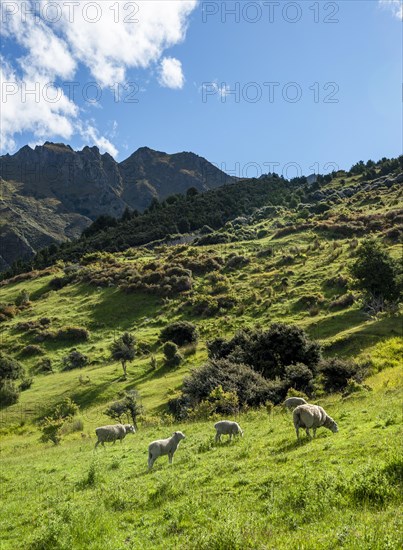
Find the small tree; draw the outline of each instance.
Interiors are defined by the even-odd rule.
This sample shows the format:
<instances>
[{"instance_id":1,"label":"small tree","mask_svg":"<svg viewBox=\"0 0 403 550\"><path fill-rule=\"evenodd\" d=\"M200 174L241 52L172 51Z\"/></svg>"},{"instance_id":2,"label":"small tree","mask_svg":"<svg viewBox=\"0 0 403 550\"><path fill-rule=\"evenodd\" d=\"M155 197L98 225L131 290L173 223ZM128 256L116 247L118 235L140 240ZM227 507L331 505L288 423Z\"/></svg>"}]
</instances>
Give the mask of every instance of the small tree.
<instances>
[{"instance_id":1,"label":"small tree","mask_svg":"<svg viewBox=\"0 0 403 550\"><path fill-rule=\"evenodd\" d=\"M113 342L111 346L111 355L114 360L121 362L125 379L127 376L127 363L133 360L135 356L136 352L135 347L135 340L134 336L127 332L118 339Z\"/></svg>"},{"instance_id":2,"label":"small tree","mask_svg":"<svg viewBox=\"0 0 403 550\"><path fill-rule=\"evenodd\" d=\"M128 421L132 423L137 430L137 420L138 416L142 414L143 408L140 402L139 393L135 390L131 390L126 392L124 397L120 400L113 403L108 408L105 412L105 414L114 420L120 423L123 423L123 416L126 415Z\"/></svg>"},{"instance_id":3,"label":"small tree","mask_svg":"<svg viewBox=\"0 0 403 550\"><path fill-rule=\"evenodd\" d=\"M380 243L373 240L365 240L358 250L356 260L351 267L351 273L355 279L355 286L364 293L365 298L368 305L377 312L384 309L385 302L392 302L398 299L401 291L401 283L399 280L399 267L398 262L393 259Z\"/></svg>"},{"instance_id":4,"label":"small tree","mask_svg":"<svg viewBox=\"0 0 403 550\"><path fill-rule=\"evenodd\" d=\"M56 446L61 442L61 430L65 422L70 419L79 412L79 408L77 404L69 398L65 398L64 400L57 404L53 410L42 422L41 430L42 434L41 438L42 442L52 441Z\"/></svg>"}]
</instances>

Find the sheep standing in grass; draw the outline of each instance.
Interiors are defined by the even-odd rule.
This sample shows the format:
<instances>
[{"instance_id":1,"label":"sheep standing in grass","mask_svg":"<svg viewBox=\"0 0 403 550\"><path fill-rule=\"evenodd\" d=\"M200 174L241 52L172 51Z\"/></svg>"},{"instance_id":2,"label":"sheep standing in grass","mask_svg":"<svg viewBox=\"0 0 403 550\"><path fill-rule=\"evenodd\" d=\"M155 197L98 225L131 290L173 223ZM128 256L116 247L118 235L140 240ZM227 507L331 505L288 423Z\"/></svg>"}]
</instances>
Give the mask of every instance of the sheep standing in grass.
<instances>
[{"instance_id":1,"label":"sheep standing in grass","mask_svg":"<svg viewBox=\"0 0 403 550\"><path fill-rule=\"evenodd\" d=\"M154 463L157 458L164 455L168 455L169 463L172 464L174 454L181 440L185 438L185 436L181 431L177 431L169 438L165 439L157 440L151 443L148 448L148 468L151 469Z\"/></svg>"},{"instance_id":2,"label":"sheep standing in grass","mask_svg":"<svg viewBox=\"0 0 403 550\"><path fill-rule=\"evenodd\" d=\"M119 439L122 443L122 441L128 433L135 433L135 427L129 424L121 425L123 424L117 424L115 425L109 425L103 426L96 428L95 432L97 436L97 441L95 445L95 449L101 442L103 447L105 442L113 442L113 445Z\"/></svg>"},{"instance_id":3,"label":"sheep standing in grass","mask_svg":"<svg viewBox=\"0 0 403 550\"><path fill-rule=\"evenodd\" d=\"M315 438L316 434L316 429L322 426L327 428L334 433L338 432L338 427L336 423L325 411L322 407L316 405L304 404L295 408L293 412L293 419L298 440L299 438L299 429L304 427L308 437L311 437L309 430L311 427Z\"/></svg>"},{"instance_id":4,"label":"sheep standing in grass","mask_svg":"<svg viewBox=\"0 0 403 550\"><path fill-rule=\"evenodd\" d=\"M286 399L283 404L286 408L290 410L294 410L297 406L302 405L307 403L304 398L296 397L291 397L287 399Z\"/></svg>"},{"instance_id":5,"label":"sheep standing in grass","mask_svg":"<svg viewBox=\"0 0 403 550\"><path fill-rule=\"evenodd\" d=\"M216 430L215 442L221 441L221 435L229 435L229 439L231 440L233 435L239 435L243 436L243 431L237 422L225 420L217 422L214 426Z\"/></svg>"}]
</instances>

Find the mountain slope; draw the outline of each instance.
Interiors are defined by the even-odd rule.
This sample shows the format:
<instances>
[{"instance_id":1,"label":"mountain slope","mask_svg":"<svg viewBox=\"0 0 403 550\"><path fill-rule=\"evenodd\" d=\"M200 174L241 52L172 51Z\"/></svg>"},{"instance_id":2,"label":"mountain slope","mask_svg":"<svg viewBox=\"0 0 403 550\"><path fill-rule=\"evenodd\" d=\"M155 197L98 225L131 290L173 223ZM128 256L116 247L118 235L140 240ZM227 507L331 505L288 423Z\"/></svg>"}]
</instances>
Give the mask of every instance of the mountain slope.
<instances>
[{"instance_id":1,"label":"mountain slope","mask_svg":"<svg viewBox=\"0 0 403 550\"><path fill-rule=\"evenodd\" d=\"M119 218L127 208L134 210L144 210L153 198L162 199L172 194L183 193L192 186L200 191L233 182L233 178L226 175L204 159L192 153L182 153L170 155L145 148L140 149L123 162L118 164L108 153L100 154L97 147L86 147L81 151L75 151L68 145L47 142L32 149L27 145L15 154L0 156L0 174L2 221L0 232L0 269L5 269L18 259L30 259L37 250L51 244L78 237L84 228L102 214Z\"/></svg>"},{"instance_id":2,"label":"mountain slope","mask_svg":"<svg viewBox=\"0 0 403 550\"><path fill-rule=\"evenodd\" d=\"M243 549L359 550L363 548L401 550L401 482L402 318L398 311L370 318L362 309L359 294L350 284L349 266L355 261L358 245L367 234L375 237L395 259L400 259L399 226L402 221L402 189L394 173L369 182L350 175L339 176L309 194L319 193L317 200L290 206L295 197L277 208L263 207L207 236L229 235L233 241L219 244L145 247L113 253L84 254L78 263L59 262L45 271L26 273L0 285L2 352L21 362L34 381L21 395L19 402L0 411L3 503L0 510L4 550L44 548L141 549L147 544L153 548ZM297 443L291 415L272 405L241 411L235 417L245 431L243 439L214 443L214 417L177 422L167 412L167 402L178 394L184 378L207 360L206 341L219 337L228 338L241 328L258 325L265 329L273 322L294 323L322 344L324 356L355 360L370 376L344 393L325 394L319 385L310 401L320 404L339 424L337 435L321 427L315 439ZM139 420L137 433L118 444L94 450L96 426L112 423L105 413L108 406L135 387L146 410ZM182 347L183 362L177 367L166 366L159 336L162 329L179 320L193 322L201 333L197 348ZM68 395L80 406L79 416L65 425L60 446L41 442L41 419ZM163 457L147 473L147 447L150 441L168 436L177 429L186 433L170 467ZM111 343L125 330L135 335L138 354L128 365L128 379L123 380L121 364L110 359ZM63 358L74 349L88 356L89 362L83 369L63 370ZM65 327L84 327L91 334L86 342L51 337ZM175 282L184 269L191 271L191 288L155 285L161 272ZM36 369L43 359L52 360L53 374L38 374ZM18 308L13 304L25 290L31 302ZM140 275L143 287L135 287Z\"/></svg>"}]
</instances>

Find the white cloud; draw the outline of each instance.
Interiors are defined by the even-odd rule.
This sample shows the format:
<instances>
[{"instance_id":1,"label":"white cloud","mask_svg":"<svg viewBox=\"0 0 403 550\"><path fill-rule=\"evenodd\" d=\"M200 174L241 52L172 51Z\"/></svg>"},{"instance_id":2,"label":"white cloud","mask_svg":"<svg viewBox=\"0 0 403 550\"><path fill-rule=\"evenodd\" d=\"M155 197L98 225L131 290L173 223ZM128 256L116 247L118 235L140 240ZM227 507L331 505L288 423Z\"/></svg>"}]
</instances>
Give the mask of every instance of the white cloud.
<instances>
[{"instance_id":1,"label":"white cloud","mask_svg":"<svg viewBox=\"0 0 403 550\"><path fill-rule=\"evenodd\" d=\"M379 0L379 5L384 8L391 10L394 16L400 20L402 21L403 19L403 4L402 0Z\"/></svg>"},{"instance_id":2,"label":"white cloud","mask_svg":"<svg viewBox=\"0 0 403 550\"><path fill-rule=\"evenodd\" d=\"M13 59L7 78L12 75L17 83L30 85L37 82L43 85L50 82L75 79L80 65L89 69L91 80L95 80L102 88L126 82L130 69L150 69L160 64L159 80L162 85L178 89L183 87L184 78L180 61L170 57L162 58L165 50L181 42L185 39L190 14L196 7L198 0L138 0L134 3L105 0L94 2L86 1L57 3L52 0L28 0L20 4L21 8L17 14L9 15L1 26L0 33L17 44L24 51L17 60ZM80 118L83 114L71 98L63 95L58 103L50 103L42 98L39 104L28 100L23 106L18 101L18 95L8 98L2 105L2 143L5 150L11 149L15 134L26 131L34 133L34 138L48 138L56 135L66 139L77 133L86 139L90 139L109 152L117 150L106 137L100 136L95 127ZM25 12L29 7L38 14L22 16L23 4ZM137 5L139 11L133 12ZM59 6L56 12L55 5Z\"/></svg>"},{"instance_id":3,"label":"white cloud","mask_svg":"<svg viewBox=\"0 0 403 550\"><path fill-rule=\"evenodd\" d=\"M177 59L170 57L164 57L161 62L159 81L162 87L167 87L173 89L179 89L183 88L184 82L184 76L182 70L182 66L181 62Z\"/></svg>"},{"instance_id":4,"label":"white cloud","mask_svg":"<svg viewBox=\"0 0 403 550\"><path fill-rule=\"evenodd\" d=\"M11 66L0 57L0 80L2 89L1 108L0 141L2 150L9 151L15 149L15 135L24 132L32 132L36 138L46 138L50 135L57 136L67 140L71 138L75 131L74 125L78 115L78 107L64 95L62 90L59 90L58 101L43 101L43 95L48 79L37 75L35 80L27 78L24 80L18 77Z\"/></svg>"},{"instance_id":5,"label":"white cloud","mask_svg":"<svg viewBox=\"0 0 403 550\"><path fill-rule=\"evenodd\" d=\"M118 154L118 151L114 145L104 136L100 136L98 130L94 126L88 125L84 128L82 128L80 133L83 139L84 139L88 142L94 143L102 152L106 152L115 158Z\"/></svg>"}]
</instances>

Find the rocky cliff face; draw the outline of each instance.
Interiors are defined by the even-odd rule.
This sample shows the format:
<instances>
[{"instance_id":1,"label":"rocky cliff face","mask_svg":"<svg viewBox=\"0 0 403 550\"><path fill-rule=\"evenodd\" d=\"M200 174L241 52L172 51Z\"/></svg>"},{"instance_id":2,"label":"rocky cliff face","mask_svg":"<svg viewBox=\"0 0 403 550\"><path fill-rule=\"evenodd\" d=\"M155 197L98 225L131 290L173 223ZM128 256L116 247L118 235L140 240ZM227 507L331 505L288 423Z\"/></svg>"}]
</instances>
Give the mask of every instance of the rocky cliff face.
<instances>
[{"instance_id":1,"label":"rocky cliff face","mask_svg":"<svg viewBox=\"0 0 403 550\"><path fill-rule=\"evenodd\" d=\"M118 163L107 153L101 154L97 147L86 147L81 151L75 151L68 145L47 142L33 149L26 145L14 155L0 156L0 216L0 269L5 269L16 260L29 258L39 249L52 243L79 236L84 228L100 215L105 214L120 217L126 208L144 210L153 198L162 199L177 193L185 193L191 186L202 192L235 181L203 158L191 153L182 153L170 155L144 147L135 152L125 161Z\"/></svg>"}]
</instances>

